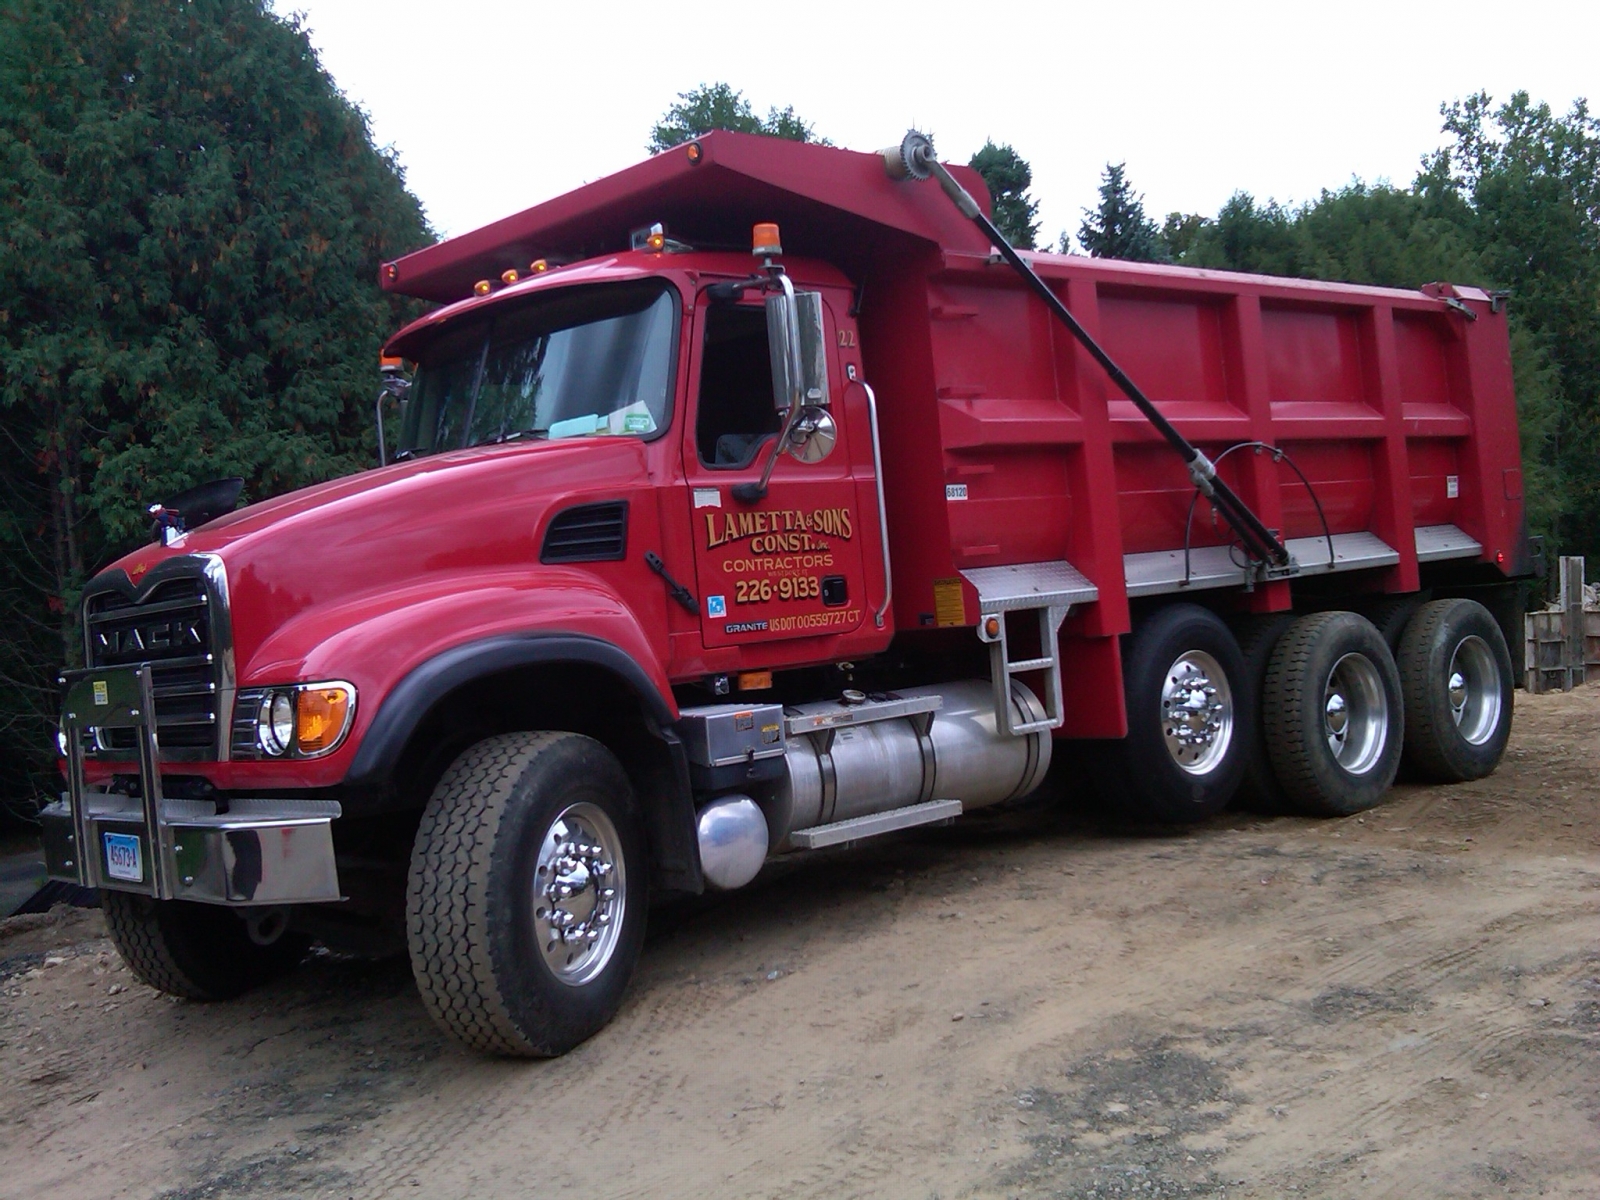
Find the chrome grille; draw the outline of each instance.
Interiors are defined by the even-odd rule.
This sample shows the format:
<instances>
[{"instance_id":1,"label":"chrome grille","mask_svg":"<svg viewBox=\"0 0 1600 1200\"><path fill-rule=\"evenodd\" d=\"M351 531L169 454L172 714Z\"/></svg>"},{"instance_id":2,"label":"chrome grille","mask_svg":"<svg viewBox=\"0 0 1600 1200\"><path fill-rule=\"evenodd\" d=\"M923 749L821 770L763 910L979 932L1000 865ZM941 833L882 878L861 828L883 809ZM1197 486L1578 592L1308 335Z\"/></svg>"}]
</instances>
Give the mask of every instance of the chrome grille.
<instances>
[{"instance_id":1,"label":"chrome grille","mask_svg":"<svg viewBox=\"0 0 1600 1200\"><path fill-rule=\"evenodd\" d=\"M201 562L173 560L157 569L166 577L147 581L142 596L114 582L99 590L91 590L84 600L85 651L90 668L150 663L152 670L158 743L164 759L206 760L219 757L218 727L220 706L225 699L216 648L225 637L226 614L218 613ZM131 756L136 750L133 729L95 732L96 755L101 758Z\"/></svg>"}]
</instances>

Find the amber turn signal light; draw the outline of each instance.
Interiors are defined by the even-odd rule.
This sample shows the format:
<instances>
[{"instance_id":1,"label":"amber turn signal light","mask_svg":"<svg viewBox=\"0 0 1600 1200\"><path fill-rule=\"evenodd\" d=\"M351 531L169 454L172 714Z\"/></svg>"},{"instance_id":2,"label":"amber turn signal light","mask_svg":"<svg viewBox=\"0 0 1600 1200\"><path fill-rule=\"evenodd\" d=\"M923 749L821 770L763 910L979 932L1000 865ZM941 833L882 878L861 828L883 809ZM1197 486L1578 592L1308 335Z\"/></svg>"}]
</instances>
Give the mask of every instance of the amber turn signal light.
<instances>
[{"instance_id":1,"label":"amber turn signal light","mask_svg":"<svg viewBox=\"0 0 1600 1200\"><path fill-rule=\"evenodd\" d=\"M297 752L302 755L314 755L330 748L342 738L351 716L351 692L342 686L312 686L298 691L295 730L295 744Z\"/></svg>"},{"instance_id":2,"label":"amber turn signal light","mask_svg":"<svg viewBox=\"0 0 1600 1200\"><path fill-rule=\"evenodd\" d=\"M757 223L753 229L753 255L760 256L782 255L779 227L774 223Z\"/></svg>"},{"instance_id":3,"label":"amber turn signal light","mask_svg":"<svg viewBox=\"0 0 1600 1200\"><path fill-rule=\"evenodd\" d=\"M741 672L737 677L737 686L740 691L766 690L772 687L773 676L771 671Z\"/></svg>"},{"instance_id":4,"label":"amber turn signal light","mask_svg":"<svg viewBox=\"0 0 1600 1200\"><path fill-rule=\"evenodd\" d=\"M985 618L984 623L984 633L987 638L991 640L998 639L1000 632L1000 617L991 615Z\"/></svg>"}]
</instances>

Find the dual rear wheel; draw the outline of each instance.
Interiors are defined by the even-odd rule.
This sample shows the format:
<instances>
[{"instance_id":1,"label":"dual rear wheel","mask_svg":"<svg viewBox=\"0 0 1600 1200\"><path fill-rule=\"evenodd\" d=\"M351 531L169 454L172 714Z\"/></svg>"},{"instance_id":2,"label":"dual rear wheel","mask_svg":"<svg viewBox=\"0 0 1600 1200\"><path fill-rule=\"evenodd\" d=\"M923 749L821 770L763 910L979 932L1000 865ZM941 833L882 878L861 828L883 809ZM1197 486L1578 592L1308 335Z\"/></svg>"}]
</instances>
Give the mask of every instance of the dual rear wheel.
<instances>
[{"instance_id":1,"label":"dual rear wheel","mask_svg":"<svg viewBox=\"0 0 1600 1200\"><path fill-rule=\"evenodd\" d=\"M1347 611L1255 618L1242 625L1237 636L1214 614L1192 603L1167 606L1144 620L1127 642L1123 667L1130 734L1100 755L1102 784L1134 815L1167 823L1192 823L1223 809L1237 794L1251 808L1330 816L1350 815L1378 804L1404 762L1421 778L1444 783L1479 778L1496 767L1509 737L1513 679L1510 657L1497 623L1483 606L1464 598L1422 604L1399 628L1381 632L1368 618Z\"/></svg>"}]
</instances>

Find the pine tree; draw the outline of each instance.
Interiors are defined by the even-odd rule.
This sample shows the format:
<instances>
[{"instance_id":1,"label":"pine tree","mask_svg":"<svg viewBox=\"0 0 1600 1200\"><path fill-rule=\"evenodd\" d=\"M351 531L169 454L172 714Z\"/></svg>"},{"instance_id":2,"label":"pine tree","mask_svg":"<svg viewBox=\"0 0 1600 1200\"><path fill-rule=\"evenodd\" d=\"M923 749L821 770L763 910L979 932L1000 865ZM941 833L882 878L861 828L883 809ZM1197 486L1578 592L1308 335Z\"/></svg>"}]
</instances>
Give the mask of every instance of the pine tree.
<instances>
[{"instance_id":1,"label":"pine tree","mask_svg":"<svg viewBox=\"0 0 1600 1200\"><path fill-rule=\"evenodd\" d=\"M1146 215L1141 196L1135 193L1126 177L1125 164L1107 163L1099 190L1100 202L1096 209L1086 210L1078 235L1080 244L1092 256L1151 262L1165 260L1166 256L1157 227Z\"/></svg>"},{"instance_id":2,"label":"pine tree","mask_svg":"<svg viewBox=\"0 0 1600 1200\"><path fill-rule=\"evenodd\" d=\"M982 148L973 155L968 165L979 173L989 190L993 208L993 221L999 231L1014 248L1035 249L1039 224L1037 219L1038 203L1028 194L1032 181L1031 166L1008 144L997 144L988 138Z\"/></svg>"},{"instance_id":3,"label":"pine tree","mask_svg":"<svg viewBox=\"0 0 1600 1200\"><path fill-rule=\"evenodd\" d=\"M376 283L380 263L431 239L393 155L373 148L367 123L323 71L298 20L277 18L264 0L8 0L0 24L0 475L0 617L9 635L0 644L0 730L12 752L0 757L0 794L10 803L47 778L57 669L77 655L76 600L85 578L145 535L145 506L212 477L242 475L254 499L370 465L376 452L370 417L378 346L412 308L382 294Z\"/></svg>"},{"instance_id":4,"label":"pine tree","mask_svg":"<svg viewBox=\"0 0 1600 1200\"><path fill-rule=\"evenodd\" d=\"M765 118L760 117L742 93L723 81L678 94L678 101L669 107L654 127L646 147L651 154L658 153L717 129L775 137L794 141L830 144L816 136L812 125L802 120L791 105L781 109L772 106Z\"/></svg>"}]
</instances>

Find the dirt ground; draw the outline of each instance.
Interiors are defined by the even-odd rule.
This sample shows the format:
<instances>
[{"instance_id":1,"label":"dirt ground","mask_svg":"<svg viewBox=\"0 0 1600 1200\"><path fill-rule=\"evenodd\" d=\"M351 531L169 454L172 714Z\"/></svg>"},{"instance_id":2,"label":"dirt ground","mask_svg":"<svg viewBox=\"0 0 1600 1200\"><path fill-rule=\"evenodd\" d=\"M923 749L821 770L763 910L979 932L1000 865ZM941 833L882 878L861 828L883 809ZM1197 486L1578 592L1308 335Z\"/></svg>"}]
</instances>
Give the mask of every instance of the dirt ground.
<instances>
[{"instance_id":1,"label":"dirt ground","mask_svg":"<svg viewBox=\"0 0 1600 1200\"><path fill-rule=\"evenodd\" d=\"M0 925L0 1188L5 1197L747 1197L1600 1196L1600 686L1566 696L1520 696L1508 760L1490 780L1452 788L1399 787L1383 809L1341 822L1229 815L1193 832L1160 834L1107 828L1070 811L968 823L786 869L742 892L659 914L624 1011L606 1031L561 1061L487 1062L452 1047L427 1020L403 964L313 959L293 978L244 1000L214 1007L175 1002L136 984L118 962L95 913L62 911Z\"/></svg>"}]
</instances>

